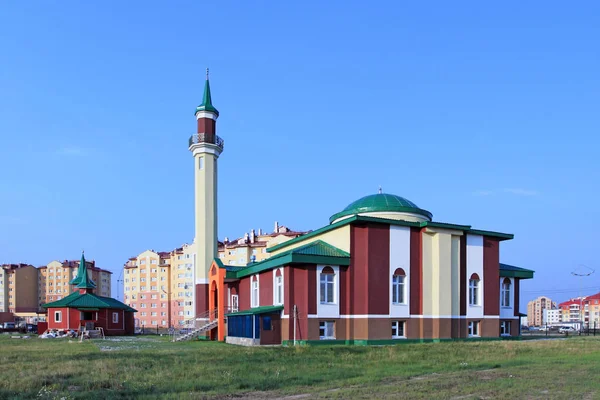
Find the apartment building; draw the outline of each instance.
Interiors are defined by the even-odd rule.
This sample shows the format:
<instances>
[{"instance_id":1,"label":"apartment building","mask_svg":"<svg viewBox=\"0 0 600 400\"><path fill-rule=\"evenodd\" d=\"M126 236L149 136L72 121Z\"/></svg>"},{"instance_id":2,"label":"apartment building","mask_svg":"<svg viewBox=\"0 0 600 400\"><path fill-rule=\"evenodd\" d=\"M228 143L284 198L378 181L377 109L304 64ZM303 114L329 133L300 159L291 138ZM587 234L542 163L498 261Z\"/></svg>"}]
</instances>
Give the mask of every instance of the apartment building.
<instances>
[{"instance_id":1,"label":"apartment building","mask_svg":"<svg viewBox=\"0 0 600 400\"><path fill-rule=\"evenodd\" d=\"M562 322L577 323L583 322L585 326L600 328L600 293L598 293L593 295L581 297L573 298L559 304L558 306L561 313Z\"/></svg>"},{"instance_id":2,"label":"apartment building","mask_svg":"<svg viewBox=\"0 0 600 400\"><path fill-rule=\"evenodd\" d=\"M9 312L16 315L21 314L37 313L39 311L38 290L38 278L39 272L37 268L28 264L5 264L1 266L2 273L0 275L0 302L3 304L0 307L0 312Z\"/></svg>"},{"instance_id":3,"label":"apartment building","mask_svg":"<svg viewBox=\"0 0 600 400\"><path fill-rule=\"evenodd\" d=\"M557 325L561 323L562 321L562 314L560 309L544 309L543 312L543 319L542 324L545 325Z\"/></svg>"},{"instance_id":4,"label":"apartment building","mask_svg":"<svg viewBox=\"0 0 600 400\"><path fill-rule=\"evenodd\" d=\"M136 315L136 326L150 328L155 328L159 327L166 328L170 327L170 294L169 290L171 279L171 256L169 252L156 252L152 250L147 250L135 257L130 258L124 266L124 303L139 311Z\"/></svg>"},{"instance_id":5,"label":"apartment building","mask_svg":"<svg viewBox=\"0 0 600 400\"><path fill-rule=\"evenodd\" d=\"M171 261L171 279L170 292L171 314L171 324L174 326L183 325L184 321L195 317L194 300L195 302L194 281L194 245L184 244L181 248L177 248L170 253Z\"/></svg>"},{"instance_id":6,"label":"apartment building","mask_svg":"<svg viewBox=\"0 0 600 400\"><path fill-rule=\"evenodd\" d=\"M245 233L242 237L232 240L226 237L223 242L219 242L218 247L218 255L220 259L225 265L238 266L245 266L252 262L259 262L269 257L269 255L266 250L269 246L274 246L295 238L307 232L302 232L294 231L276 222L275 221L273 233L263 233L262 229L254 230L253 228L249 233Z\"/></svg>"},{"instance_id":7,"label":"apartment building","mask_svg":"<svg viewBox=\"0 0 600 400\"><path fill-rule=\"evenodd\" d=\"M549 298L544 296L541 296L536 299L528 302L527 309L527 315L529 326L542 326L544 321L543 316L543 311L546 309L557 309L556 303Z\"/></svg>"},{"instance_id":8,"label":"apartment building","mask_svg":"<svg viewBox=\"0 0 600 400\"><path fill-rule=\"evenodd\" d=\"M40 287L44 280L44 294L42 299L44 303L47 303L59 300L73 292L76 288L68 283L76 277L80 261L78 260L66 260L62 261L52 261L44 267L39 268L41 272ZM96 267L94 260L85 262L89 277L97 284L96 293L101 296L107 297L111 297L111 278L112 272Z\"/></svg>"}]
</instances>

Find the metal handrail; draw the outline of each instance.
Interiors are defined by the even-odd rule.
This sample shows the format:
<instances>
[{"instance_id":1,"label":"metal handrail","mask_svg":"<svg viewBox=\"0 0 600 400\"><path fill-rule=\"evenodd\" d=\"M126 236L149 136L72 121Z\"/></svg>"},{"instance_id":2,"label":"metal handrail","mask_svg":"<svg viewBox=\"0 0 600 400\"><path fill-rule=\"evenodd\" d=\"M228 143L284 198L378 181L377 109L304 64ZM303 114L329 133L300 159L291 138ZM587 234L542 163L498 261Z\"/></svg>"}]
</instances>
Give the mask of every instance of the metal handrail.
<instances>
[{"instance_id":1,"label":"metal handrail","mask_svg":"<svg viewBox=\"0 0 600 400\"><path fill-rule=\"evenodd\" d=\"M193 144L205 143L214 144L222 150L224 147L224 140L220 137L214 133L196 133L189 138L189 144L190 148Z\"/></svg>"},{"instance_id":2,"label":"metal handrail","mask_svg":"<svg viewBox=\"0 0 600 400\"><path fill-rule=\"evenodd\" d=\"M214 324L218 317L218 309L212 309L196 315L196 317L185 320L173 331L172 336L172 341L176 341L181 337L190 334L194 332L198 332L209 325ZM230 307L225 307L224 312L226 314L234 310Z\"/></svg>"}]
</instances>

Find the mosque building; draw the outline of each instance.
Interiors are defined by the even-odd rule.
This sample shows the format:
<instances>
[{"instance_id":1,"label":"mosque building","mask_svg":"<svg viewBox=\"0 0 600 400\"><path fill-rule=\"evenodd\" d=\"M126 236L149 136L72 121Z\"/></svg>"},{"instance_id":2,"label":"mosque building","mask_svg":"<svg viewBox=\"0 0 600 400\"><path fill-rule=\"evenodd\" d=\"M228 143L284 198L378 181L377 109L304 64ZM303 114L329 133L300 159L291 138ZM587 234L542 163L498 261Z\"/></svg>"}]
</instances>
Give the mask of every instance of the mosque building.
<instances>
[{"instance_id":1,"label":"mosque building","mask_svg":"<svg viewBox=\"0 0 600 400\"><path fill-rule=\"evenodd\" d=\"M202 104L196 108L197 132L189 139L189 148L194 158L195 179L196 311L198 315L209 312L211 318L209 329L212 339L246 345L330 342L353 344L383 344L414 340L421 341L455 339L512 337L520 335L520 280L533 278L533 271L500 263L500 246L503 241L514 239L512 234L476 229L469 225L435 222L432 213L403 197L380 191L357 200L333 215L325 226L268 248L269 258L243 266L224 265L217 252L217 161L224 148L224 142L216 133L216 123L219 113L213 105L207 73Z\"/></svg>"}]
</instances>

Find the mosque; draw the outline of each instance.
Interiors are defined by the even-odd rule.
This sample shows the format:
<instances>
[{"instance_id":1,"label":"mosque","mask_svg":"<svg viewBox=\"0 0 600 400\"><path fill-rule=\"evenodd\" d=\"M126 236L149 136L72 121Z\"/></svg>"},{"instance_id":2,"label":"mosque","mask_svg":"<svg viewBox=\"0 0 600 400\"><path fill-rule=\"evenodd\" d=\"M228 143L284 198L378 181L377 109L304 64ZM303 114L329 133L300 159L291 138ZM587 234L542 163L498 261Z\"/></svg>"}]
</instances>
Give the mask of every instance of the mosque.
<instances>
[{"instance_id":1,"label":"mosque","mask_svg":"<svg viewBox=\"0 0 600 400\"><path fill-rule=\"evenodd\" d=\"M224 141L215 133L219 111L213 106L207 71L203 101L196 109L197 131L189 140L189 150L193 153L195 176L195 274L197 315L210 313L210 335L213 339L247 345L307 343L385 344L407 341L434 341L456 339L513 337L520 335L520 280L533 278L533 271L499 262L501 242L514 239L512 234L476 229L469 225L435 222L432 213L401 196L381 192L358 199L330 217L329 224L308 233L268 248L269 258L243 267L223 265L217 255L217 161L224 148Z\"/></svg>"}]
</instances>

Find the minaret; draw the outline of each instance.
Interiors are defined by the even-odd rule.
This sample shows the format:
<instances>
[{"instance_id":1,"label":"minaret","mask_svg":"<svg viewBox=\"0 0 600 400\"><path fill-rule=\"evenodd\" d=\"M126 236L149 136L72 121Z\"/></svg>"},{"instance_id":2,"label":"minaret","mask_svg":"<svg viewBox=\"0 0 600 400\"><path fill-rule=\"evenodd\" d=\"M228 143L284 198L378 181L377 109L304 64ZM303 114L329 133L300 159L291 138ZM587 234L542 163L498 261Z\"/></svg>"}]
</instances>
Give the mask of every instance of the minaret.
<instances>
[{"instance_id":1,"label":"minaret","mask_svg":"<svg viewBox=\"0 0 600 400\"><path fill-rule=\"evenodd\" d=\"M79 265L77 276L68 283L71 285L76 285L76 290L79 290L79 294L93 293L93 289L96 289L96 284L89 278L85 259L83 251Z\"/></svg>"},{"instance_id":2,"label":"minaret","mask_svg":"<svg viewBox=\"0 0 600 400\"><path fill-rule=\"evenodd\" d=\"M212 104L211 93L207 68L203 100L201 104L196 108L197 132L189 139L189 149L194 156L195 186L195 237L196 254L195 263L195 283L196 287L195 300L196 315L208 311L208 271L213 260L218 256L217 243L217 159L222 152L224 143L222 139L216 135L216 121L219 115L218 111Z\"/></svg>"}]
</instances>

